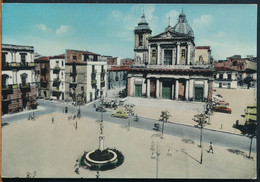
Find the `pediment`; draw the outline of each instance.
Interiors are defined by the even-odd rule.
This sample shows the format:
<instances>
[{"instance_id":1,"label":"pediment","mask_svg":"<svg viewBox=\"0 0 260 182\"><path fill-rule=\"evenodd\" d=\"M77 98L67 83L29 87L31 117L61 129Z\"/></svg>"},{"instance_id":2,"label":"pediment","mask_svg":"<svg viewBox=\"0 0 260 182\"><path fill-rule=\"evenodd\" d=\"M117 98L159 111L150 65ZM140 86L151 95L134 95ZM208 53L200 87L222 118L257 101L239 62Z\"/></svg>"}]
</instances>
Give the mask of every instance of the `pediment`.
<instances>
[{"instance_id":1,"label":"pediment","mask_svg":"<svg viewBox=\"0 0 260 182\"><path fill-rule=\"evenodd\" d=\"M166 32L161 33L150 38L153 39L164 39L167 38L165 39L169 38L169 39L173 38L177 36L176 34L170 31L166 31Z\"/></svg>"}]
</instances>

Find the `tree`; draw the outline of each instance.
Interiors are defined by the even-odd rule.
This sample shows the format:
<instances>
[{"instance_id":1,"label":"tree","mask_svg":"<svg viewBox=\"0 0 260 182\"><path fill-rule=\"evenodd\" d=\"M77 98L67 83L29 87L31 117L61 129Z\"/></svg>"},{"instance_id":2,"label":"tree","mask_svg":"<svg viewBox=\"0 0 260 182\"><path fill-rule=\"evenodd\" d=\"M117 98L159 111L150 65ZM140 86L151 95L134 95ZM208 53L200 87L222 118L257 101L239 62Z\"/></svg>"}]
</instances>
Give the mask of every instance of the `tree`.
<instances>
[{"instance_id":1,"label":"tree","mask_svg":"<svg viewBox=\"0 0 260 182\"><path fill-rule=\"evenodd\" d=\"M248 75L244 78L243 82L247 84L247 89L249 89L251 85L251 82L254 81L254 80L251 75Z\"/></svg>"},{"instance_id":2,"label":"tree","mask_svg":"<svg viewBox=\"0 0 260 182\"><path fill-rule=\"evenodd\" d=\"M199 126L201 130L200 135L200 143L199 147L201 147L201 159L200 163L202 164L203 157L203 153L202 140L202 130L206 123L207 123L206 118L207 118L209 117L205 114L201 113L201 114L194 115L194 116L193 120L198 123L198 127Z\"/></svg>"},{"instance_id":3,"label":"tree","mask_svg":"<svg viewBox=\"0 0 260 182\"><path fill-rule=\"evenodd\" d=\"M133 104L127 104L123 107L125 107L125 111L127 112L128 116L128 130L130 130L130 117L134 115L134 113L133 109L135 105Z\"/></svg>"},{"instance_id":4,"label":"tree","mask_svg":"<svg viewBox=\"0 0 260 182\"><path fill-rule=\"evenodd\" d=\"M162 139L163 137L164 127L164 123L169 121L167 120L171 117L172 117L169 113L168 111L161 111L161 114L159 120L160 121L163 123L162 126Z\"/></svg>"}]
</instances>

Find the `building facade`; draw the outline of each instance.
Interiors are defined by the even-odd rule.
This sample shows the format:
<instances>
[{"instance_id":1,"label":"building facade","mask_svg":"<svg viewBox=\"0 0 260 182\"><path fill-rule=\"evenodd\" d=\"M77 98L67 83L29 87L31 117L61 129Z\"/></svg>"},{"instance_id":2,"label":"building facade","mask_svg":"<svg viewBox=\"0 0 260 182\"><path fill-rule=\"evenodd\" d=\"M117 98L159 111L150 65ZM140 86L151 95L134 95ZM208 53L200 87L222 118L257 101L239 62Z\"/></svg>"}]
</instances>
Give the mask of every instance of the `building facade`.
<instances>
[{"instance_id":1,"label":"building facade","mask_svg":"<svg viewBox=\"0 0 260 182\"><path fill-rule=\"evenodd\" d=\"M87 103L106 95L106 80L107 60L101 57L101 55L90 52L84 51L70 50L66 50L65 59L66 63L65 70L65 97L66 101L72 101L81 104Z\"/></svg>"},{"instance_id":2,"label":"building facade","mask_svg":"<svg viewBox=\"0 0 260 182\"><path fill-rule=\"evenodd\" d=\"M179 16L178 22L173 28L169 25L166 27L164 32L154 36L150 36L152 31L150 29L147 22L146 22L144 13L142 14L141 19L134 31L135 35L135 47L134 51L135 55L134 66L130 68L128 76L128 89L127 87L128 96L170 99L178 100L201 101L205 101L212 100L213 70L212 65L207 63L201 64L195 63L195 51L194 34L186 19L186 15L182 12Z\"/></svg>"},{"instance_id":3,"label":"building facade","mask_svg":"<svg viewBox=\"0 0 260 182\"><path fill-rule=\"evenodd\" d=\"M36 59L35 58L36 72L36 80L37 96L41 98L50 98L50 57L40 57Z\"/></svg>"},{"instance_id":4,"label":"building facade","mask_svg":"<svg viewBox=\"0 0 260 182\"><path fill-rule=\"evenodd\" d=\"M257 73L257 65L256 58L249 56L247 58L243 58L242 59L240 55L235 55L231 57L229 57L225 60L220 60L216 63L214 65L214 82L213 87L216 88L222 88L235 89L241 87L241 88L246 87L256 87Z\"/></svg>"},{"instance_id":5,"label":"building facade","mask_svg":"<svg viewBox=\"0 0 260 182\"><path fill-rule=\"evenodd\" d=\"M2 44L2 114L12 113L17 112L23 111L25 109L37 109L36 92L36 82L34 56L34 48L31 46L24 46L16 45Z\"/></svg>"},{"instance_id":6,"label":"building facade","mask_svg":"<svg viewBox=\"0 0 260 182\"><path fill-rule=\"evenodd\" d=\"M64 100L65 98L65 56L63 55L57 55L59 56L54 56L50 58L50 88L51 98L55 99L56 100Z\"/></svg>"}]
</instances>

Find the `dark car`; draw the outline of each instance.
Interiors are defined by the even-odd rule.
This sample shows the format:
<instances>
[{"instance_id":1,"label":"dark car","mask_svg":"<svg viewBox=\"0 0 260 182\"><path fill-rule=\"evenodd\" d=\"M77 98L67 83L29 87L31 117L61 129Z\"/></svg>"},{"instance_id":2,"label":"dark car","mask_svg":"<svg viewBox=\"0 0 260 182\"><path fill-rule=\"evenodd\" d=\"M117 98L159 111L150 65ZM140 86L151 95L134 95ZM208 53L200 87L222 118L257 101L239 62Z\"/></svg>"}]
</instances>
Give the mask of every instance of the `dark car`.
<instances>
[{"instance_id":1,"label":"dark car","mask_svg":"<svg viewBox=\"0 0 260 182\"><path fill-rule=\"evenodd\" d=\"M97 112L106 112L106 109L102 106L98 106L96 109Z\"/></svg>"}]
</instances>

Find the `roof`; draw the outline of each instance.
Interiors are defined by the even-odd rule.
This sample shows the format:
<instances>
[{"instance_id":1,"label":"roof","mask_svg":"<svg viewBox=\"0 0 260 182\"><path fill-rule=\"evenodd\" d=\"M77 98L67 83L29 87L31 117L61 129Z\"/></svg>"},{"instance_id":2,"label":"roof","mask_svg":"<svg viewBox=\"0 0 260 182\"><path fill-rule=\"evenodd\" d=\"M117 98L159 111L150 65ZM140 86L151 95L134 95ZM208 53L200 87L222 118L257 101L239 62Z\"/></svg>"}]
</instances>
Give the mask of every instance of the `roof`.
<instances>
[{"instance_id":1,"label":"roof","mask_svg":"<svg viewBox=\"0 0 260 182\"><path fill-rule=\"evenodd\" d=\"M151 31L150 27L148 25L147 20L146 22L144 11L143 12L143 13L137 27L136 26L135 30L147 30Z\"/></svg>"},{"instance_id":2,"label":"roof","mask_svg":"<svg viewBox=\"0 0 260 182\"><path fill-rule=\"evenodd\" d=\"M78 52L83 54L92 55L100 55L92 52L87 51L77 50L68 49L65 51L71 51Z\"/></svg>"},{"instance_id":3,"label":"roof","mask_svg":"<svg viewBox=\"0 0 260 182\"><path fill-rule=\"evenodd\" d=\"M196 46L195 49L210 49L210 46Z\"/></svg>"},{"instance_id":4,"label":"roof","mask_svg":"<svg viewBox=\"0 0 260 182\"><path fill-rule=\"evenodd\" d=\"M111 67L110 71L128 71L130 69L129 66L115 66Z\"/></svg>"}]
</instances>

